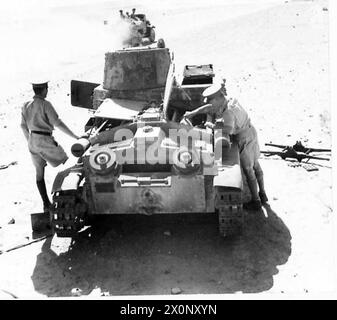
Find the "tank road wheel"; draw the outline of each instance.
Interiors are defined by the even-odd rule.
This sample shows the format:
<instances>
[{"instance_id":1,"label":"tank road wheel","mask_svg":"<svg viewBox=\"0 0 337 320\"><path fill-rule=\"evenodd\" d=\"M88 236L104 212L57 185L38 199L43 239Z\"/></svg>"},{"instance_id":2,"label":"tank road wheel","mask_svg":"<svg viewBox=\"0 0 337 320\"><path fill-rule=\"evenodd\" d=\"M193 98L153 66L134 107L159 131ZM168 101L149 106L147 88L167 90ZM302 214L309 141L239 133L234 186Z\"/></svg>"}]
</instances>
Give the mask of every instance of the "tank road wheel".
<instances>
[{"instance_id":1,"label":"tank road wheel","mask_svg":"<svg viewBox=\"0 0 337 320\"><path fill-rule=\"evenodd\" d=\"M215 204L218 215L219 221L219 231L220 235L227 238L232 237L238 236L242 234L243 224L243 213L242 198L242 194L241 190L236 190L230 189L223 187L216 187L216 200Z\"/></svg>"},{"instance_id":2,"label":"tank road wheel","mask_svg":"<svg viewBox=\"0 0 337 320\"><path fill-rule=\"evenodd\" d=\"M86 220L87 206L85 202L81 199L80 194L80 190L66 190L64 191L56 192L53 198L53 204L51 214L51 224L53 232L57 234L58 237L72 237L76 235L78 231L83 228Z\"/></svg>"}]
</instances>

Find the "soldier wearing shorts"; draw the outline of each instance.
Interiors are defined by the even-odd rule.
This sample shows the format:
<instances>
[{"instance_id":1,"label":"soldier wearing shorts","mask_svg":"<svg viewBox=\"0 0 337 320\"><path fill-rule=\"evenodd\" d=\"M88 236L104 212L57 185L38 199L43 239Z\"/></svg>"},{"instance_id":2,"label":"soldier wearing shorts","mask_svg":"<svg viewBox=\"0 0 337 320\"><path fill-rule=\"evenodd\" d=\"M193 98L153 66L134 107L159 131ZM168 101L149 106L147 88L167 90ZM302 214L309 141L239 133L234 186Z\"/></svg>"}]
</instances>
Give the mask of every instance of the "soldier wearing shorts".
<instances>
[{"instance_id":1,"label":"soldier wearing shorts","mask_svg":"<svg viewBox=\"0 0 337 320\"><path fill-rule=\"evenodd\" d=\"M206 89L203 93L203 95L207 104L197 109L190 112L186 112L184 116L188 118L192 117L200 113L207 113L207 119L206 126L214 129L214 121L220 118L222 123L223 132L228 135L232 135L233 141L237 142L240 154L240 163L247 180L247 183L251 193L252 200L244 204L244 208L253 210L257 210L261 208L261 204L267 203L268 199L264 187L264 183L263 172L258 160L260 155L260 152L256 130L252 124L247 113L235 98L227 98L227 93L224 84L214 84Z\"/></svg>"},{"instance_id":2,"label":"soldier wearing shorts","mask_svg":"<svg viewBox=\"0 0 337 320\"><path fill-rule=\"evenodd\" d=\"M48 163L54 167L56 167L66 162L68 157L64 150L55 140L52 134L55 127L77 140L79 137L72 132L63 122L58 115L51 103L45 99L48 92L48 81L46 82L36 83L32 83L33 90L35 94L32 100L25 103L22 108L21 119L21 127L28 143L28 148L30 152L33 163L36 169L36 183L43 202L44 212L48 212L51 204L47 192L44 177L45 167Z\"/></svg>"}]
</instances>

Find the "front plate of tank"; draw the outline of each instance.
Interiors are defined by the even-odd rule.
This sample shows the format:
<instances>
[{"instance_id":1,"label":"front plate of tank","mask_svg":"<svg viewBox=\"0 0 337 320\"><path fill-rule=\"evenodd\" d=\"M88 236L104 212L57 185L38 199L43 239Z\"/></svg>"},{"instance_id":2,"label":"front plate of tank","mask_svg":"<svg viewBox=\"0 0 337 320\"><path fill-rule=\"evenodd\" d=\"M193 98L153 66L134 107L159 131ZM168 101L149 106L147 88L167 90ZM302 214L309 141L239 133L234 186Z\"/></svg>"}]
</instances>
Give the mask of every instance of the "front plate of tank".
<instances>
[{"instance_id":1,"label":"front plate of tank","mask_svg":"<svg viewBox=\"0 0 337 320\"><path fill-rule=\"evenodd\" d=\"M124 177L123 183L117 182L113 188L111 183L99 177L93 177L91 184L95 210L94 214L158 214L175 213L206 212L206 207L205 186L204 177L200 175L196 175L191 177L177 176L170 176L165 179L153 181L143 179L138 183L135 177L129 176L129 180ZM102 182L108 183L111 188L102 189ZM100 187L98 191L96 185Z\"/></svg>"}]
</instances>

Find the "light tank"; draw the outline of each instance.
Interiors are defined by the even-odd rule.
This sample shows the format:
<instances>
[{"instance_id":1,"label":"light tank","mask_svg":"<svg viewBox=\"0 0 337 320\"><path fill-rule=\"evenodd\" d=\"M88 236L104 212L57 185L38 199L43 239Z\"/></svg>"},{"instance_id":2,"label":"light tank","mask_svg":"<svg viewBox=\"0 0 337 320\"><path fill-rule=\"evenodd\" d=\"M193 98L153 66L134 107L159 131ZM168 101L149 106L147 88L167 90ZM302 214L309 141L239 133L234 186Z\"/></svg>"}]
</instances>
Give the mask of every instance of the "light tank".
<instances>
[{"instance_id":1,"label":"light tank","mask_svg":"<svg viewBox=\"0 0 337 320\"><path fill-rule=\"evenodd\" d=\"M149 45L155 42L155 26L153 26L147 18L145 14L141 13L132 13L131 15L127 14L127 15L123 13L123 10L120 10L120 17L122 22L125 23L128 29L128 33L123 42L123 47L136 47ZM159 46L164 46L163 39L158 39Z\"/></svg>"},{"instance_id":2,"label":"light tank","mask_svg":"<svg viewBox=\"0 0 337 320\"><path fill-rule=\"evenodd\" d=\"M184 121L183 114L198 107L203 104L202 92L213 83L214 74L212 65L189 65L184 67L182 81L177 80L173 57L168 48L149 47L132 48L106 53L103 84L83 82L74 80L71 83L71 105L90 109L94 112L85 125L85 135L72 146L72 154L79 159L75 165L59 173L56 177L52 188L53 200L53 208L51 212L51 222L54 232L59 236L73 236L87 224L91 217L116 214L183 214L187 213L204 214L216 214L219 218L219 231L222 236L231 236L240 234L242 227L242 181L238 147L233 141L230 148L221 145L221 128L211 130L204 126L205 118L196 116L191 124Z\"/></svg>"}]
</instances>

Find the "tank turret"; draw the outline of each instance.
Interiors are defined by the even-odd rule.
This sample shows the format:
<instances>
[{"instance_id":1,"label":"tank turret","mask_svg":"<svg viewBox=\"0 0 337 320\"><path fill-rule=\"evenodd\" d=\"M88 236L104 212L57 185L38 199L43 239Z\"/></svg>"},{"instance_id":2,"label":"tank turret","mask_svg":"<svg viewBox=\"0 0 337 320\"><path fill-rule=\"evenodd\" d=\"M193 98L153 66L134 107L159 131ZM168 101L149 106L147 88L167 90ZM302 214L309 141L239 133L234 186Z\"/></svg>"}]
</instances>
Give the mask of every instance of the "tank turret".
<instances>
[{"instance_id":1,"label":"tank turret","mask_svg":"<svg viewBox=\"0 0 337 320\"><path fill-rule=\"evenodd\" d=\"M145 14L141 14L137 13L134 7L130 15L129 12L123 13L123 10L119 10L121 21L126 24L127 30L127 34L123 41L123 45L125 48L130 47L140 47L149 45L155 43L155 26L151 25L150 21L148 21Z\"/></svg>"}]
</instances>

